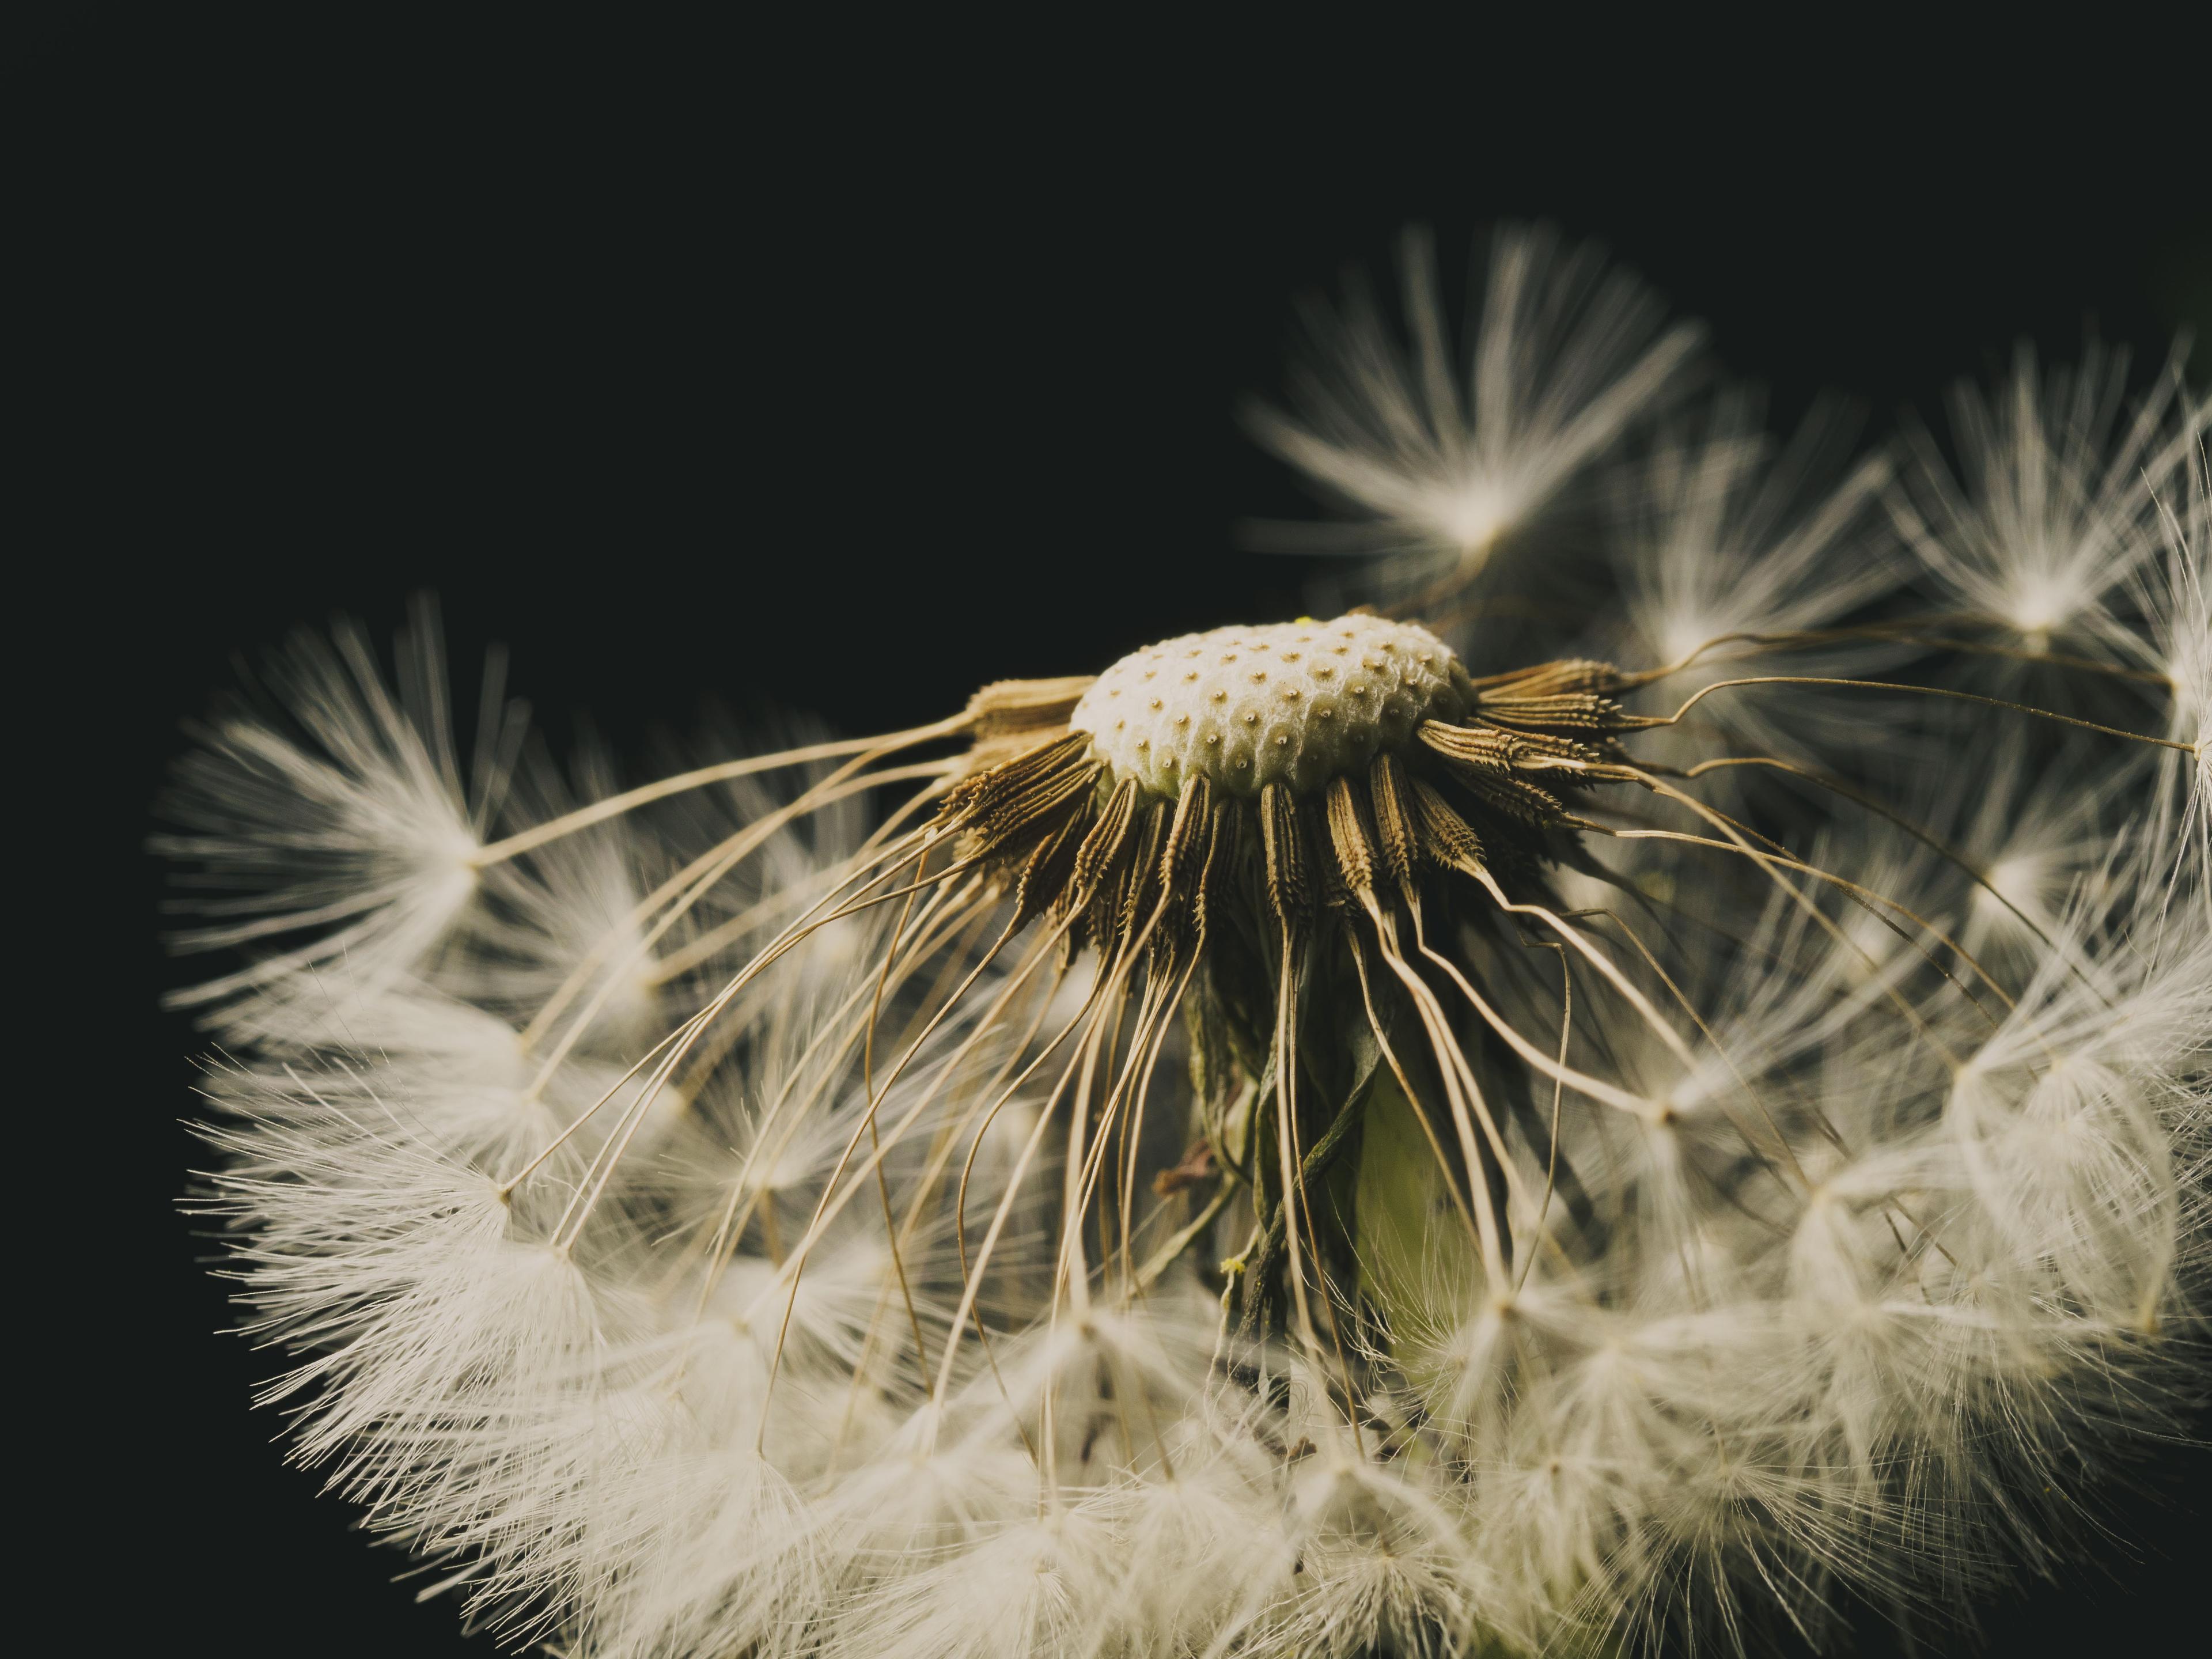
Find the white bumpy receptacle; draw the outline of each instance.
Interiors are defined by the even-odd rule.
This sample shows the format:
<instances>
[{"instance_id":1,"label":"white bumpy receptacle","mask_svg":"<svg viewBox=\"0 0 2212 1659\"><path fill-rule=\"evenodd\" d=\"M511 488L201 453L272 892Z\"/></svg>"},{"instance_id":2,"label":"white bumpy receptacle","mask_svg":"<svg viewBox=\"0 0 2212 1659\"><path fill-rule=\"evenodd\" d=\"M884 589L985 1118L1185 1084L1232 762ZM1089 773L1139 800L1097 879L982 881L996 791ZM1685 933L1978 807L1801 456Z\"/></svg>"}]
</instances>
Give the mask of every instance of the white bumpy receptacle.
<instances>
[{"instance_id":1,"label":"white bumpy receptacle","mask_svg":"<svg viewBox=\"0 0 2212 1659\"><path fill-rule=\"evenodd\" d=\"M1331 621L1224 628L1170 640L1131 653L1103 673L1076 705L1070 725L1091 735L1096 750L1120 780L1131 779L1157 795L1173 797L1194 774L1236 795L1254 795L1270 782L1285 782L1300 793L1319 789L1334 776L1362 769L1378 751L1407 750L1422 720L1459 720L1473 701L1465 672L1449 649L1424 628L1367 616L1348 616Z\"/></svg>"}]
</instances>

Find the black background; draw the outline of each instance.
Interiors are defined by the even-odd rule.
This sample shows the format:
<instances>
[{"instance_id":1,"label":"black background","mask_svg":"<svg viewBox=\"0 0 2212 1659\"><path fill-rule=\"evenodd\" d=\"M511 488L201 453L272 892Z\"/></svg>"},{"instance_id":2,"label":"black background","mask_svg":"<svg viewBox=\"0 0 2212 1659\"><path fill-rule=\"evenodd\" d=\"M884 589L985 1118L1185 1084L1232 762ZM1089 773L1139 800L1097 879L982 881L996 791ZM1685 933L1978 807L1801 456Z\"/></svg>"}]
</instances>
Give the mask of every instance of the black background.
<instances>
[{"instance_id":1,"label":"black background","mask_svg":"<svg viewBox=\"0 0 2212 1659\"><path fill-rule=\"evenodd\" d=\"M422 1655L492 1650L410 1591L271 1444L281 1424L245 1404L273 1362L217 1332L227 1308L174 1205L191 1162L190 1028L153 1010L157 990L188 977L153 944L162 878L140 847L179 723L232 678L231 659L342 611L387 634L411 591L435 590L462 677L496 639L557 744L584 715L621 750L708 710L811 709L855 731L947 712L988 678L1092 671L1148 637L1297 610L1306 567L1235 549L1237 520L1310 514L1302 493L1238 434L1237 400L1278 387L1294 296L1384 258L1401 223L1436 224L1454 292L1479 226L1535 216L1601 239L1713 334L1728 371L1768 383L1784 422L1827 389L1863 400L1880 429L2031 337L2063 358L2094 325L2150 357L2212 301L2212 216L2189 112L2203 84L2168 82L2160 40L2057 40L1996 61L1921 40L1618 41L1589 22L1557 41L1331 33L1255 42L884 34L851 17L817 37L485 34L146 21L93 12L40 42L17 256L41 295L15 318L30 392L33 518L14 620L26 723L60 744L27 813L68 920L27 1047L64 1060L30 1117L54 1127L37 1194L60 1213L15 1281L19 1344L51 1317L82 1323L40 1390L83 1427L58 1429L64 1568L100 1586L53 1609L82 1627L50 1650ZM2212 1482L2199 1451L2156 1455L2119 1512L2132 1544L2085 1547L2078 1572L1987 1609L1993 1651L2081 1653L2199 1613L2192 1537ZM1862 1650L1897 1651L1897 1638L1866 1617Z\"/></svg>"}]
</instances>

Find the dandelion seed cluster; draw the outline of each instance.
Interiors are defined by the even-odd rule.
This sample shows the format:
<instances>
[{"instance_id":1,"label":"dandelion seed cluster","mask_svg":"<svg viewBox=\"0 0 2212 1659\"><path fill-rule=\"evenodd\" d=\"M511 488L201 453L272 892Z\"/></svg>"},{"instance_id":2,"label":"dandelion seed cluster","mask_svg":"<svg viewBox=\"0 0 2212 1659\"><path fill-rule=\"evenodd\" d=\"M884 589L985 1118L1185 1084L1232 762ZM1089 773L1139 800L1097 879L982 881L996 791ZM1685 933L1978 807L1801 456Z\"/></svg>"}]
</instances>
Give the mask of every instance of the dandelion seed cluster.
<instances>
[{"instance_id":1,"label":"dandelion seed cluster","mask_svg":"<svg viewBox=\"0 0 2212 1659\"><path fill-rule=\"evenodd\" d=\"M1820 1637L1839 1590L1938 1620L1996 1572L2057 1561L2101 1473L2186 1409L2198 1360L2212 1102L2211 416L2169 367L2131 406L2117 356L1960 400L1954 441L1858 452L1832 412L1775 444L1740 389L1690 396L1697 336L1594 250L1505 231L1462 354L1442 322L1425 243L1407 246L1404 332L1365 300L1314 313L1315 356L1254 429L1340 508L1372 609L1187 635L1051 681L1001 681L880 737L800 732L623 790L605 758L531 763L495 685L465 754L427 615L402 639L395 684L356 631L297 640L272 665L273 702L218 714L181 766L161 845L191 869L202 922L178 941L231 959L185 995L223 1042L207 1085L217 1164L195 1202L221 1224L252 1335L295 1357L266 1395L297 1412L295 1447L504 1643L569 1656L1383 1656L1625 1652L1677 1633L1754 1649L1768 1623ZM1608 602L1574 611L1500 601L1553 582Z\"/></svg>"}]
</instances>

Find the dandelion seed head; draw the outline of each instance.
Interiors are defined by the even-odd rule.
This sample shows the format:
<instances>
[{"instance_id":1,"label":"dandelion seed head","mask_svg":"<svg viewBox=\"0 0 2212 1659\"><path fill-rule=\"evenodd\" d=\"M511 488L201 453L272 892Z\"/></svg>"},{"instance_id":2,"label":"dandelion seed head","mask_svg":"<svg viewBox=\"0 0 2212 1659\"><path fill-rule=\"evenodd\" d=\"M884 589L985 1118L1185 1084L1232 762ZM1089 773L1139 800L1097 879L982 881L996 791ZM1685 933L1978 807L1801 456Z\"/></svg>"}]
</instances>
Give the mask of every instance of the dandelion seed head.
<instances>
[{"instance_id":1,"label":"dandelion seed head","mask_svg":"<svg viewBox=\"0 0 2212 1659\"><path fill-rule=\"evenodd\" d=\"M500 722L464 767L417 641L398 695L356 635L295 653L295 708L217 726L187 772L176 851L222 886L216 938L246 956L204 999L239 1052L210 1071L207 1188L250 1334L291 1356L264 1397L295 1413L294 1443L501 1643L613 1659L722 1655L1343 1656L1615 1651L1789 1620L1817 1642L1835 1589L1908 1607L1986 1570L2002 1536L2049 1553L2112 1443L2174 1431L2212 1252L2205 1189L2212 905L2203 767L2205 472L2160 461L2200 415L2179 393L2113 436L2098 374L2008 392L1969 485L1892 484L1826 416L1777 446L1742 393L1636 434L1675 393L1689 339L1594 257L1521 233L1500 239L1463 386L1417 258L1400 340L1356 305L1273 442L1419 564L1422 617L1485 615L1492 575L1586 484L1617 495L1611 598L1576 579L1587 656L1445 647L1449 624L1354 614L1193 633L1047 681L999 681L899 732L730 753L628 789L610 761L517 767ZM2087 653L2036 667L2095 677L2094 721L1948 684L2042 631ZM1970 617L1907 615L1889 539L1900 526Z\"/></svg>"}]
</instances>

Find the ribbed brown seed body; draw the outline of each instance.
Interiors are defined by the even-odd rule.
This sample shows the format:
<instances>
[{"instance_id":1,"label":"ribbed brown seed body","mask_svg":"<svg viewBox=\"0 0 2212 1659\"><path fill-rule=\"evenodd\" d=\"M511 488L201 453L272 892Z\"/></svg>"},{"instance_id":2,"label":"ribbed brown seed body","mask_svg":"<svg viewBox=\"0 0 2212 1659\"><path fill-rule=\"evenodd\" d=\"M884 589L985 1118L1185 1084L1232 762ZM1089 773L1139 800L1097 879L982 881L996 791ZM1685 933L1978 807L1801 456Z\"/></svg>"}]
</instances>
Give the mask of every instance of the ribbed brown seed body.
<instances>
[{"instance_id":1,"label":"ribbed brown seed body","mask_svg":"<svg viewBox=\"0 0 2212 1659\"><path fill-rule=\"evenodd\" d=\"M1067 898L1070 908L1077 911L1089 910L1120 852L1135 813L1138 792L1134 782L1124 781L1116 787L1079 850L1068 886Z\"/></svg>"},{"instance_id":2,"label":"ribbed brown seed body","mask_svg":"<svg viewBox=\"0 0 2212 1659\"><path fill-rule=\"evenodd\" d=\"M1144 902L1146 893L1162 867L1161 850L1167 819L1166 805L1156 803L1144 809L1133 841L1133 855L1121 871L1116 910L1110 920L1112 942L1117 945L1133 939L1139 929L1149 917L1152 907Z\"/></svg>"},{"instance_id":3,"label":"ribbed brown seed body","mask_svg":"<svg viewBox=\"0 0 2212 1659\"><path fill-rule=\"evenodd\" d=\"M1471 872L1483 866L1483 847L1479 836L1451 807L1437 791L1424 782L1414 781L1413 788L1425 849L1431 862L1441 868L1457 868Z\"/></svg>"},{"instance_id":4,"label":"ribbed brown seed body","mask_svg":"<svg viewBox=\"0 0 2212 1659\"><path fill-rule=\"evenodd\" d=\"M1622 729L1623 712L1617 702L1592 694L1573 693L1543 696L1484 695L1479 700L1479 710L1485 717L1507 722L1590 732L1608 732Z\"/></svg>"},{"instance_id":5,"label":"ribbed brown seed body","mask_svg":"<svg viewBox=\"0 0 2212 1659\"><path fill-rule=\"evenodd\" d=\"M1332 781L1326 793L1325 818L1338 871L1346 887L1355 896L1373 891L1376 860L1362 819L1363 816L1353 781L1340 776Z\"/></svg>"},{"instance_id":6,"label":"ribbed brown seed body","mask_svg":"<svg viewBox=\"0 0 2212 1659\"><path fill-rule=\"evenodd\" d=\"M972 696L968 706L975 756L982 765L1020 756L1046 736L1065 729L1073 709L1093 683L1093 676L1081 676L1036 681L1000 681L983 687Z\"/></svg>"},{"instance_id":7,"label":"ribbed brown seed body","mask_svg":"<svg viewBox=\"0 0 2212 1659\"><path fill-rule=\"evenodd\" d=\"M1008 862L1051 838L1060 828L1083 819L1102 770L1080 744L1065 737L1032 749L959 783L949 793L939 822L961 831L960 850L963 859Z\"/></svg>"},{"instance_id":8,"label":"ribbed brown seed body","mask_svg":"<svg viewBox=\"0 0 2212 1659\"><path fill-rule=\"evenodd\" d=\"M1204 900L1216 826L1210 787L1202 776L1190 780L1176 803L1158 866L1158 899L1164 908L1152 945L1152 964L1162 972L1178 972L1202 946Z\"/></svg>"},{"instance_id":9,"label":"ribbed brown seed body","mask_svg":"<svg viewBox=\"0 0 2212 1659\"><path fill-rule=\"evenodd\" d=\"M1558 823L1567 816L1565 803L1559 796L1523 779L1474 771L1461 780L1494 811L1518 820L1532 829L1540 829Z\"/></svg>"},{"instance_id":10,"label":"ribbed brown seed body","mask_svg":"<svg viewBox=\"0 0 2212 1659\"><path fill-rule=\"evenodd\" d=\"M1486 702L1494 696L1531 697L1574 694L1608 695L1622 689L1626 680L1614 665L1594 659L1563 659L1470 680L1480 701Z\"/></svg>"},{"instance_id":11,"label":"ribbed brown seed body","mask_svg":"<svg viewBox=\"0 0 2212 1659\"><path fill-rule=\"evenodd\" d=\"M1271 783L1262 792L1259 805L1267 894L1278 920L1295 931L1309 915L1315 896L1304 833L1295 799L1288 787Z\"/></svg>"},{"instance_id":12,"label":"ribbed brown seed body","mask_svg":"<svg viewBox=\"0 0 2212 1659\"><path fill-rule=\"evenodd\" d=\"M1023 865L1014 889L1017 927L1050 909L1063 890L1082 840L1083 824L1079 819L1070 815L1047 835Z\"/></svg>"},{"instance_id":13,"label":"ribbed brown seed body","mask_svg":"<svg viewBox=\"0 0 2212 1659\"><path fill-rule=\"evenodd\" d=\"M1415 807L1405 768L1395 755L1379 755L1370 768L1369 782L1376 825L1384 866L1394 884L1404 890L1414 878L1419 860L1419 846Z\"/></svg>"},{"instance_id":14,"label":"ribbed brown seed body","mask_svg":"<svg viewBox=\"0 0 2212 1659\"><path fill-rule=\"evenodd\" d=\"M1214 895L1227 880L1242 852L1242 832L1247 814L1237 803L1227 799L1216 799L1212 805L1212 825L1200 886L1194 908L1194 938L1202 945L1212 929Z\"/></svg>"}]
</instances>

